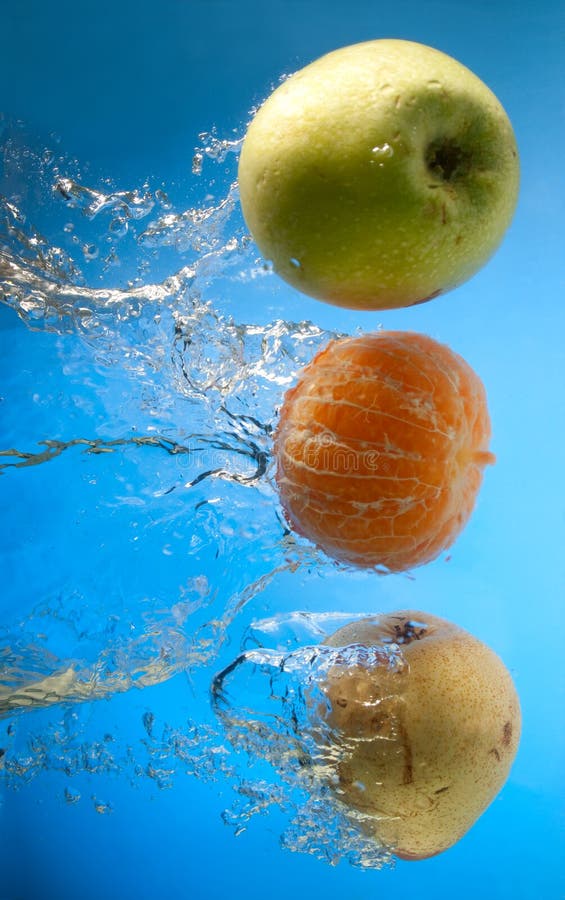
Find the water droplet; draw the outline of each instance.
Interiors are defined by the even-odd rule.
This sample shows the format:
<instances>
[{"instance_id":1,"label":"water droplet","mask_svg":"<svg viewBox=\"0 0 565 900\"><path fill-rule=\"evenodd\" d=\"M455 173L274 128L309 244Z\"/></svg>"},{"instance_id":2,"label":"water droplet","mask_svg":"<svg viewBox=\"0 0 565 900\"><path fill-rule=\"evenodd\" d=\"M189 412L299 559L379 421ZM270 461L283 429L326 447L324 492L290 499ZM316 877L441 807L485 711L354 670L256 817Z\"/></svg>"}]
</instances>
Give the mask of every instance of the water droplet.
<instances>
[{"instance_id":1,"label":"water droplet","mask_svg":"<svg viewBox=\"0 0 565 900\"><path fill-rule=\"evenodd\" d=\"M298 259L293 257L294 258L290 258L289 262L294 268L299 269L301 268L301 263Z\"/></svg>"},{"instance_id":2,"label":"water droplet","mask_svg":"<svg viewBox=\"0 0 565 900\"><path fill-rule=\"evenodd\" d=\"M389 143L385 142L381 145L378 145L372 148L372 153L375 158L380 159L391 158L394 154L394 149Z\"/></svg>"}]
</instances>

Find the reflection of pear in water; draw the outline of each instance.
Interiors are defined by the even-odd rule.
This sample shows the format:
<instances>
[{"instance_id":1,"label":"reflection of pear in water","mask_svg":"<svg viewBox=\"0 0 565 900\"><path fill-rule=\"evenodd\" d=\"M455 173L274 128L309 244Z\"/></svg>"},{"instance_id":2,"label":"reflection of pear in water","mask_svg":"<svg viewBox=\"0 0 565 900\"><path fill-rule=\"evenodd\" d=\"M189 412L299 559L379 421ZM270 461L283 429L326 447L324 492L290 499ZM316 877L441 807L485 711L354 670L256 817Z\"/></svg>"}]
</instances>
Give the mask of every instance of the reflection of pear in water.
<instances>
[{"instance_id":1,"label":"reflection of pear in water","mask_svg":"<svg viewBox=\"0 0 565 900\"><path fill-rule=\"evenodd\" d=\"M0 683L0 717L16 710L54 705L77 693L86 697L84 686L78 681L75 669L70 666L57 673L29 681L18 686L8 687Z\"/></svg>"},{"instance_id":2,"label":"reflection of pear in water","mask_svg":"<svg viewBox=\"0 0 565 900\"><path fill-rule=\"evenodd\" d=\"M133 687L140 689L166 681L176 671L160 651L152 658L148 656L143 660L143 669L135 667L135 656L130 661L135 677L128 671L119 669L108 672L104 670L104 662L109 653L103 652L95 665L78 669L76 664L59 660L60 664L54 672L41 677L34 677L27 673L20 674L16 684L15 679L7 683L0 682L0 718L18 711L28 710L52 706L64 702L78 702L104 698L127 691ZM184 667L179 663L177 669Z\"/></svg>"},{"instance_id":3,"label":"reflection of pear in water","mask_svg":"<svg viewBox=\"0 0 565 900\"><path fill-rule=\"evenodd\" d=\"M327 718L339 750L336 790L347 807L360 811L377 839L403 859L422 859L440 853L462 837L495 797L506 780L518 746L521 719L518 698L509 673L494 652L464 630L444 620L420 612L405 611L357 621L340 629L324 642L334 647L356 644L382 646L383 641L400 643L406 665L405 670L335 664L322 687L328 701Z\"/></svg>"}]
</instances>

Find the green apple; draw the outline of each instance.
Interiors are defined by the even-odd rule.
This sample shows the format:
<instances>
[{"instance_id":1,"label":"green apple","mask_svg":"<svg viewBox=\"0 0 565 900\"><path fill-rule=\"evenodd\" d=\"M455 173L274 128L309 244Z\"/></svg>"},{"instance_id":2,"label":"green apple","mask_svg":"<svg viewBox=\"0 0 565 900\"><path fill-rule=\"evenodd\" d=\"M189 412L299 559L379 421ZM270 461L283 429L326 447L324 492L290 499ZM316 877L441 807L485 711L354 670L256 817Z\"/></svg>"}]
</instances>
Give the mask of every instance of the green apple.
<instances>
[{"instance_id":1,"label":"green apple","mask_svg":"<svg viewBox=\"0 0 565 900\"><path fill-rule=\"evenodd\" d=\"M248 128L239 162L240 198L245 221L262 254L273 263L274 271L300 291L339 306L361 309L384 309L413 305L452 289L473 275L493 255L511 220L518 196L519 164L514 133L503 107L487 86L466 67L440 51L411 41L381 39L349 46L323 56L282 83L261 107Z\"/></svg>"},{"instance_id":2,"label":"green apple","mask_svg":"<svg viewBox=\"0 0 565 900\"><path fill-rule=\"evenodd\" d=\"M402 652L403 666L351 664L351 654L344 653L330 669L322 689L328 703L321 710L331 728L333 745L323 751L328 759L336 761L334 788L345 805L360 815L365 827L382 844L404 859L422 859L442 852L459 840L488 806L505 783L518 746L521 722L519 700L510 674L496 654L482 642L454 624L422 612L402 611L360 620L341 628L324 642L335 648L354 644L379 647L395 642Z\"/></svg>"}]
</instances>

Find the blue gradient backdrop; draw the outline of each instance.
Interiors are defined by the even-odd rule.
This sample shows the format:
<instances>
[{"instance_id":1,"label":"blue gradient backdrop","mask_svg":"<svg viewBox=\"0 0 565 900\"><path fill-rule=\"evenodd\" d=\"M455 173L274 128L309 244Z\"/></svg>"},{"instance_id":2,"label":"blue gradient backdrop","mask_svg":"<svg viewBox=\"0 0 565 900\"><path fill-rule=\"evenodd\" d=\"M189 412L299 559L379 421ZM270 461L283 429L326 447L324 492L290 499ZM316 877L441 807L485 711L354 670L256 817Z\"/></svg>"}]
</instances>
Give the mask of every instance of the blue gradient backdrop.
<instances>
[{"instance_id":1,"label":"blue gradient backdrop","mask_svg":"<svg viewBox=\"0 0 565 900\"><path fill-rule=\"evenodd\" d=\"M446 854L422 863L399 863L395 871L361 872L343 863L337 867L279 849L277 815L258 819L237 839L219 818L229 799L220 786L179 778L171 791L141 789L100 776L96 792L112 799L113 815L98 816L89 803L66 805L61 799L61 776L46 773L17 792L6 792L0 811L0 900L67 900L177 898L324 898L401 897L512 900L564 898L563 868L563 714L565 490L565 392L563 240L564 184L563 7L557 2L398 0L391 4L356 0L190 0L115 0L86 4L69 0L4 2L1 11L0 110L24 120L36 133L58 133L63 150L90 164L91 173L109 175L122 188L138 186L149 175L180 184L187 178L198 133L216 126L221 137L243 129L250 110L281 77L337 46L378 37L400 37L428 43L458 58L485 80L505 105L516 131L522 159L522 191L516 218L500 251L482 272L456 292L417 309L362 318L280 289L268 312L255 308L266 296L242 289L241 320L264 317L274 310L290 319L308 318L327 328L386 327L421 329L447 342L475 367L487 385L498 464L487 472L478 513L462 537L452 565L434 565L403 585L399 606L410 603L456 621L494 646L515 676L523 707L524 729L521 748L508 785L467 837ZM30 446L49 434L49 424L27 404L35 379L51 377L56 389L60 350L51 334L30 333L11 310L0 308L0 390L20 390L26 417L19 433ZM62 499L41 497L43 472L0 482L4 550L22 518L29 519L29 537L51 528L75 501L71 485ZM37 570L1 568L0 611L12 615L30 579L38 586L57 577L50 569L60 549ZM327 592L327 608L367 609L366 589L330 580L318 586ZM142 697L113 700L112 716L142 715ZM161 702L179 703L173 684L161 690ZM285 591L287 582L270 592L272 606ZM186 696L187 713L201 700Z\"/></svg>"}]
</instances>

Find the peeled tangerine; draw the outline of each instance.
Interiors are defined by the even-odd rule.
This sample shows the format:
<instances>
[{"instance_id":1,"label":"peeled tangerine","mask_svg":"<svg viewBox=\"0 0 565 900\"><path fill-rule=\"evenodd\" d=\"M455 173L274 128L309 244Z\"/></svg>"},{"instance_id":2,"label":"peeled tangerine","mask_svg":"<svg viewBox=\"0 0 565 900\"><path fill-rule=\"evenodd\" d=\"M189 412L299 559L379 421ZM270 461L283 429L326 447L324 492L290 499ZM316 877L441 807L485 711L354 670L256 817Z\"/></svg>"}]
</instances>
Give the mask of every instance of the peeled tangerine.
<instances>
[{"instance_id":1,"label":"peeled tangerine","mask_svg":"<svg viewBox=\"0 0 565 900\"><path fill-rule=\"evenodd\" d=\"M333 558L360 567L383 567L395 573L430 562L454 542L469 518L481 483L484 465L495 461L488 449L490 423L483 384L466 362L449 348L422 334L386 331L333 341L301 372L297 385L286 393L275 438L276 476L281 502L291 525Z\"/></svg>"},{"instance_id":2,"label":"peeled tangerine","mask_svg":"<svg viewBox=\"0 0 565 900\"><path fill-rule=\"evenodd\" d=\"M341 628L325 641L335 648L354 644L370 647L392 642L399 644L405 666L354 664L334 664L322 688L328 702L325 714L332 729L334 746L328 758L336 760L334 788L347 807L362 814L361 821L377 840L401 858L411 860L427 858L446 850L464 835L500 791L507 778L518 747L521 722L519 702L511 676L497 655L479 640L457 626L427 613L403 611L358 621Z\"/></svg>"}]
</instances>

